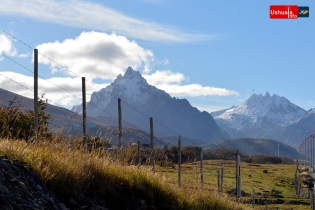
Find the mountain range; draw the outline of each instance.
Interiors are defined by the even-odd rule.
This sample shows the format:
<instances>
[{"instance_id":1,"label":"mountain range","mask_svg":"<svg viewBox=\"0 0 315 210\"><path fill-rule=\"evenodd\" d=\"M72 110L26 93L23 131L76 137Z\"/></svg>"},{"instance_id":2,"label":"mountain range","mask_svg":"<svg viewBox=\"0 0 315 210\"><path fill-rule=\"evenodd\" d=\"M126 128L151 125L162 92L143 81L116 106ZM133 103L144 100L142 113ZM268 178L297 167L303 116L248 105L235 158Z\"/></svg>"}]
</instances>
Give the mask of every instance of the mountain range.
<instances>
[{"instance_id":1,"label":"mountain range","mask_svg":"<svg viewBox=\"0 0 315 210\"><path fill-rule=\"evenodd\" d=\"M185 139L195 139L201 143L213 142L218 140L230 138L227 132L218 127L212 116L207 112L202 112L193 106L185 99L179 99L171 96L166 92L148 84L138 71L134 71L130 66L125 73L124 76L120 75L108 86L99 91L92 94L91 99L87 104L87 116L103 118L103 123L109 123L106 117L118 112L118 98L122 99L122 110L123 126L131 126L125 122L132 122L134 126L149 133L149 117L153 117L154 121L154 134L161 137L165 136L169 139L177 139L179 134ZM82 115L82 105L72 107L72 111Z\"/></svg>"},{"instance_id":2,"label":"mountain range","mask_svg":"<svg viewBox=\"0 0 315 210\"><path fill-rule=\"evenodd\" d=\"M267 91L265 95L259 94L254 94L243 103L237 106L211 113L201 112L190 104L186 99L179 99L172 97L166 92L148 84L138 71L136 71L129 67L124 75L120 75L108 86L99 91L92 94L91 99L87 104L87 115L98 118L103 123L116 126L118 122L114 121L110 122L106 119L111 115L107 113L117 113L118 97L122 100L122 110L123 119L131 123L139 129L149 132L149 122L148 117L152 117L159 123L155 123L154 131L156 135L176 143L178 133L188 140L188 144L194 144L199 145L232 138L242 138L273 139L290 145L294 147L298 147L300 141L304 139L315 127L315 109L307 111L294 104L284 97L274 94L271 96ZM82 114L82 105L72 107L72 111ZM126 123L123 122L123 126L131 126Z\"/></svg>"},{"instance_id":3,"label":"mountain range","mask_svg":"<svg viewBox=\"0 0 315 210\"><path fill-rule=\"evenodd\" d=\"M315 125L315 110L311 110L307 111L294 104L284 97L281 97L275 94L271 96L267 91L265 95L259 94L260 95L254 94L244 102L238 106L234 106L228 109L212 112L211 114L219 126L230 134L232 138L257 138L274 139L290 145L296 147L298 146L300 141L304 139Z\"/></svg>"},{"instance_id":4,"label":"mountain range","mask_svg":"<svg viewBox=\"0 0 315 210\"><path fill-rule=\"evenodd\" d=\"M118 106L118 98L121 98L122 104L123 136L126 142L130 139L139 140L148 143L150 138L150 129L149 116L154 118L154 133L158 146L177 145L178 134L182 136L182 145L203 145L229 139L273 139L291 146L298 148L299 142L315 132L315 108L307 111L294 104L284 97L275 94L271 96L268 92L264 95L260 94L254 94L243 103L237 106L210 113L200 111L194 107L185 99L179 99L171 96L166 92L148 84L139 72L129 67L124 75L120 75L108 86L92 94L91 99L87 104L87 115L90 123L88 127L89 136L100 134L110 136L114 144L117 144ZM51 127L63 127L63 132L81 135L82 105L73 106L72 111L48 104L46 111L54 116ZM16 97L22 100L23 109L33 109L33 100L18 95L0 88L0 94L3 98L2 105Z\"/></svg>"}]
</instances>

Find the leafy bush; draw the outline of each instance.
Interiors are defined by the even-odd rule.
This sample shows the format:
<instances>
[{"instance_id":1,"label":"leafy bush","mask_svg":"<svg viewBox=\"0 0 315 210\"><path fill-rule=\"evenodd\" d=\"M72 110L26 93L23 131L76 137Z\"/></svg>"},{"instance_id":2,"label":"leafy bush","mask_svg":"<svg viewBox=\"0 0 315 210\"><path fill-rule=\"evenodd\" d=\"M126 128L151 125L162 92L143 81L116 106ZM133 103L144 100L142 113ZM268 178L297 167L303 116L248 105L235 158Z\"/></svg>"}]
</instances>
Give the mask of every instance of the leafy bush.
<instances>
[{"instance_id":1,"label":"leafy bush","mask_svg":"<svg viewBox=\"0 0 315 210\"><path fill-rule=\"evenodd\" d=\"M105 146L105 144L103 140L98 136L88 136L87 139L87 150L90 152L95 149L103 149ZM75 142L75 148L79 149L83 149L83 138L79 139L79 140Z\"/></svg>"},{"instance_id":2,"label":"leafy bush","mask_svg":"<svg viewBox=\"0 0 315 210\"><path fill-rule=\"evenodd\" d=\"M34 138L34 110L29 110L23 111L23 106L20 101L15 98L9 102L8 106L4 105L5 106L0 106L0 129L1 131L0 136L4 138L16 139L33 140ZM49 121L52 117L44 112L47 106L47 101L43 101L43 94L38 101L38 139L51 139L52 135L49 131Z\"/></svg>"}]
</instances>

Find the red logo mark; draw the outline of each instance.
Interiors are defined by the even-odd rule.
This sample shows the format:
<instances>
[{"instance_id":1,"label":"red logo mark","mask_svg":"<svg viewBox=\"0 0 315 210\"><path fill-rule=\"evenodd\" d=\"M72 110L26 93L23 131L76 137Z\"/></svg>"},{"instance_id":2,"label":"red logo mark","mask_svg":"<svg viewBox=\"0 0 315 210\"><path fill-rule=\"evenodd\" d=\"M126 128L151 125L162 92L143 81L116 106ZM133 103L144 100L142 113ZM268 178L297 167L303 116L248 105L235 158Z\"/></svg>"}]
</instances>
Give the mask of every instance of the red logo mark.
<instances>
[{"instance_id":1,"label":"red logo mark","mask_svg":"<svg viewBox=\"0 0 315 210\"><path fill-rule=\"evenodd\" d=\"M270 8L270 18L273 19L297 19L299 14L298 9L298 5L271 5Z\"/></svg>"}]
</instances>

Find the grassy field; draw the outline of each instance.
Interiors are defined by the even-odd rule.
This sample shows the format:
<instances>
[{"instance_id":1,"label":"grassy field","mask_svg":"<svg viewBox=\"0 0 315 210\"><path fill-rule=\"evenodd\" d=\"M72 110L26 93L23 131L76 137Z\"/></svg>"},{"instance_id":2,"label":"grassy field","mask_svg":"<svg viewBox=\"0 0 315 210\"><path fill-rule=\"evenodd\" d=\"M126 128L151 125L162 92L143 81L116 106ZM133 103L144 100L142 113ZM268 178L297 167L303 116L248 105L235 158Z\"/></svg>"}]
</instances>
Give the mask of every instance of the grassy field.
<instances>
[{"instance_id":1,"label":"grassy field","mask_svg":"<svg viewBox=\"0 0 315 210\"><path fill-rule=\"evenodd\" d=\"M257 199L264 200L263 194L267 194L269 202L278 199L282 200L285 204L269 204L267 209L310 209L309 200L305 198L303 199L298 198L295 191L294 180L294 175L296 167L295 165L255 164L241 162L241 176L242 190L251 195L242 198L243 203L248 203L247 207L252 207L252 193L255 189L255 198ZM204 189L211 191L218 191L217 178L217 170L221 169L221 164L224 164L223 196L227 196L230 200L235 200L235 195L229 195L228 191L232 190L235 186L235 161L209 160L205 160L203 164L204 166ZM182 165L182 187L187 188L195 189L201 187L200 168L200 162L195 163L197 164L190 163ZM170 167L163 167L157 166L156 169L157 173L165 176L172 180L171 185L178 185L178 178L177 165L175 170ZM307 205L287 204L295 201L299 202L303 202ZM265 209L265 205L257 204L255 209ZM305 187L302 192L306 191ZM302 177L302 173L298 176Z\"/></svg>"},{"instance_id":2,"label":"grassy field","mask_svg":"<svg viewBox=\"0 0 315 210\"><path fill-rule=\"evenodd\" d=\"M174 185L169 185L173 180L159 173L153 174L151 170L146 167L139 168L133 165L123 165L117 162L105 152L100 150L96 150L90 153L84 154L80 150L75 149L65 142L40 142L36 144L29 144L23 141L0 139L0 155L26 162L27 166L41 177L45 185L55 193L69 209L70 200L75 200L76 204L88 205L93 201L94 204L103 205L112 209L143 209L143 205L148 209L210 209L237 210L249 208L244 205L230 201L227 197L221 196L214 192L210 192L199 188L179 188ZM70 207L72 209L78 209L78 207Z\"/></svg>"},{"instance_id":3,"label":"grassy field","mask_svg":"<svg viewBox=\"0 0 315 210\"><path fill-rule=\"evenodd\" d=\"M75 149L65 142L41 142L37 144L28 144L23 141L0 139L0 154L26 162L29 167L42 177L43 182L61 198L65 204L68 197L77 199L78 204L83 194L87 200L107 200L106 206L110 207L122 205L139 206L140 200L145 200L146 205L160 209L252 209L251 196L242 198L243 205L235 202L235 195L229 195L227 192L235 187L235 161L204 160L204 186L202 190L200 180L200 163L193 164L189 163L182 165L182 187L178 188L178 176L177 165L173 168L169 166L163 167L156 165L156 174L153 174L150 166L137 167L132 165L118 163L114 158L103 151L97 150L84 155L80 150ZM296 165L251 164L241 162L241 174L242 190L250 194L255 190L257 199L264 200L262 194L274 195L273 200L280 199L284 204L268 204L268 209L310 209L308 199L300 199L295 195L294 176ZM224 163L224 176L223 193L217 194L217 171ZM299 205L285 204L292 202L304 202L306 205ZM254 209L265 209L263 202ZM308 174L304 172L299 176Z\"/></svg>"},{"instance_id":4,"label":"grassy field","mask_svg":"<svg viewBox=\"0 0 315 210\"><path fill-rule=\"evenodd\" d=\"M256 164L242 163L241 166L241 172L242 190L250 194L253 188L256 193L262 193L265 191L277 190L282 195L287 198L296 198L294 184L294 174L296 166L292 165ZM224 178L223 191L227 191L235 188L235 161L209 160L204 160L204 188L213 190L217 190L217 170L221 169L221 164L224 163ZM198 162L195 164L182 164L182 183L184 187L191 187L195 188L200 186L200 163ZM157 167L157 172L162 174L174 180L174 184L178 183L177 165L175 170L170 167Z\"/></svg>"}]
</instances>

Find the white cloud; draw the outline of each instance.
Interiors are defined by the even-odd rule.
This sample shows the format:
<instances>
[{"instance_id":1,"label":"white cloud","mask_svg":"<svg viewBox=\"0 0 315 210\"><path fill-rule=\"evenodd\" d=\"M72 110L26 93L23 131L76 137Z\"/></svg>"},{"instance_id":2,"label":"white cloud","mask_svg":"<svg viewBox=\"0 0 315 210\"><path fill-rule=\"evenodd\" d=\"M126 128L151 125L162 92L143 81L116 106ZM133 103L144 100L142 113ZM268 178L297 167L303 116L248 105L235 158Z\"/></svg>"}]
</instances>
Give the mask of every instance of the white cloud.
<instances>
[{"instance_id":1,"label":"white cloud","mask_svg":"<svg viewBox=\"0 0 315 210\"><path fill-rule=\"evenodd\" d=\"M50 65L52 73L62 70L57 64L52 61L52 59L71 71L65 71L70 77L56 77L46 80L39 79L40 87L39 93L45 93L49 99L69 108L71 105L81 103L80 99L64 91L50 83L49 81L67 90L76 95L81 96L81 76L85 76L88 80L99 79L115 79L118 74L122 74L129 65L138 70L142 68L144 73L143 75L150 84L168 92L171 96L182 97L221 96L238 95L237 91L222 88L207 86L203 86L199 84L188 84L190 79L181 73L173 72L169 70L159 71L150 74L150 65L154 60L154 55L150 50L146 50L139 46L136 42L128 40L126 37L117 35L113 33L109 34L91 31L93 32L84 32L74 39L67 39L61 42L57 41L50 43L44 43L38 46L39 53L39 63ZM0 82L1 86L25 96L29 97L33 97L33 93L17 84L5 78L1 78ZM29 54L23 54L17 55L17 52L8 38L2 35L0 39L1 46L0 50L12 56L27 57ZM21 74L10 72L4 72L9 78L13 78L19 83L31 89L33 86L33 78ZM105 84L100 87L93 86L87 83L87 101L90 97L90 94L94 91L99 91ZM166 58L162 61L166 66L168 62ZM40 54L43 54L51 59L50 60Z\"/></svg>"},{"instance_id":2,"label":"white cloud","mask_svg":"<svg viewBox=\"0 0 315 210\"><path fill-rule=\"evenodd\" d=\"M201 111L205 111L209 113L216 111L219 111L227 108L228 107L220 106L214 106L208 105L210 106L202 105L197 105L196 108Z\"/></svg>"},{"instance_id":3,"label":"white cloud","mask_svg":"<svg viewBox=\"0 0 315 210\"><path fill-rule=\"evenodd\" d=\"M19 54L18 57L23 58L27 58L29 56L28 52L27 54Z\"/></svg>"},{"instance_id":4,"label":"white cloud","mask_svg":"<svg viewBox=\"0 0 315 210\"><path fill-rule=\"evenodd\" d=\"M71 109L73 104L78 104L82 103L81 96L82 98L82 79L78 77L74 78L66 77L55 77L45 80L40 78L38 79L39 89L39 95L45 93L45 98L49 99L48 103L54 104L53 101L59 105L64 106ZM23 75L18 73L6 71L7 72L0 72L0 84L1 88L5 89L12 92L22 95L29 98L33 98L34 94L31 90L33 90L33 77ZM97 91L105 87L109 84L102 84L95 86L87 82L86 83L86 100L89 101L91 96L92 92ZM65 91L58 87L60 87L68 91L68 92ZM9 80L12 79L13 81ZM24 87L20 86L23 85Z\"/></svg>"},{"instance_id":5,"label":"white cloud","mask_svg":"<svg viewBox=\"0 0 315 210\"><path fill-rule=\"evenodd\" d=\"M202 86L199 84L178 85L177 84L173 85L167 84L162 84L164 85L159 85L158 87L166 91L173 96L188 96L192 97L205 96L223 96L234 95L238 95L237 91L232 90L228 90L224 88L220 88L207 86Z\"/></svg>"},{"instance_id":6,"label":"white cloud","mask_svg":"<svg viewBox=\"0 0 315 210\"><path fill-rule=\"evenodd\" d=\"M180 84L182 81L189 80L188 78L184 78L186 77L181 73L174 73L169 70L164 70L166 71L157 71L154 73L150 75L148 74L144 74L143 77L151 84L155 86L166 85L176 84Z\"/></svg>"},{"instance_id":7,"label":"white cloud","mask_svg":"<svg viewBox=\"0 0 315 210\"><path fill-rule=\"evenodd\" d=\"M2 53L4 53L11 56L15 56L17 53L17 51L12 44L11 40L4 35L0 34L0 62L3 58L1 56Z\"/></svg>"},{"instance_id":8,"label":"white cloud","mask_svg":"<svg viewBox=\"0 0 315 210\"><path fill-rule=\"evenodd\" d=\"M150 75L143 75L150 84L155 86L165 91L173 96L180 97L188 97L211 96L221 96L238 95L238 92L232 90L228 90L224 88L213 87L209 86L203 86L199 84L187 84L183 85L182 82L190 80L182 74L180 73L174 73L168 70L166 71L157 71Z\"/></svg>"},{"instance_id":9,"label":"white cloud","mask_svg":"<svg viewBox=\"0 0 315 210\"><path fill-rule=\"evenodd\" d=\"M139 39L155 41L187 42L213 39L218 37L217 35L213 36L202 34L185 32L174 27L162 25L157 23L144 21L124 15L110 8L91 2L79 0L67 0L63 1L51 0L9 0L0 0L0 11L2 14L15 15L21 15L38 19L42 21L46 21L74 27L111 32L113 31L128 36Z\"/></svg>"},{"instance_id":10,"label":"white cloud","mask_svg":"<svg viewBox=\"0 0 315 210\"><path fill-rule=\"evenodd\" d=\"M149 72L150 63L153 59L153 54L150 50L146 50L139 46L136 42L128 40L126 37L117 35L113 33L111 34L101 33L91 31L93 32L84 32L74 39L67 39L62 42L57 41L52 43L45 43L37 46L39 52L66 67L71 71L79 75L84 76L91 80L97 78L108 79L112 79L116 78L118 74L122 73L130 66L136 69L139 68L143 68L145 72ZM59 67L51 61L40 55L39 56L39 62L50 65L53 73L54 72L58 71ZM70 75L74 75L71 72L66 72Z\"/></svg>"}]
</instances>

